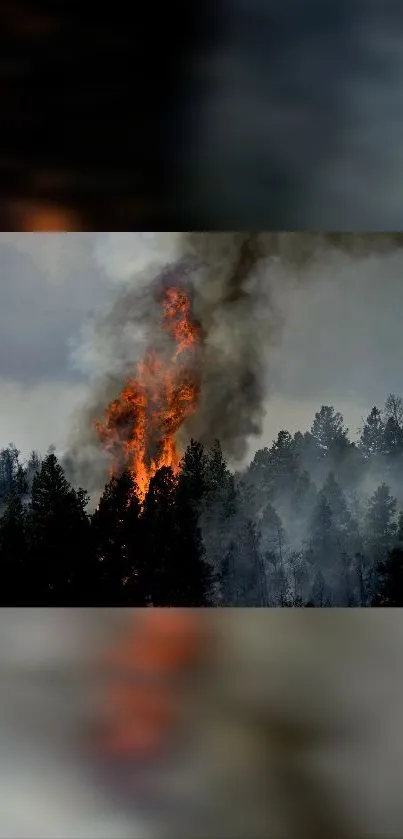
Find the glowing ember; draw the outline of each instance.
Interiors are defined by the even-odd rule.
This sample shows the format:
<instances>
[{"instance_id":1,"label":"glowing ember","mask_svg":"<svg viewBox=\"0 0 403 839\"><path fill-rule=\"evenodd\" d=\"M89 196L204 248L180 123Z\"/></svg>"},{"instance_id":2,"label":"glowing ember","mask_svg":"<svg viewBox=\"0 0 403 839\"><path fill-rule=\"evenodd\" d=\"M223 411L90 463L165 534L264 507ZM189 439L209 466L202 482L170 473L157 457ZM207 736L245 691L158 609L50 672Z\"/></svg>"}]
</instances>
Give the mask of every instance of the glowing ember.
<instances>
[{"instance_id":1,"label":"glowing ember","mask_svg":"<svg viewBox=\"0 0 403 839\"><path fill-rule=\"evenodd\" d=\"M123 467L130 472L138 488L140 498L144 499L151 479L159 468L169 465L176 475L179 469L180 456L175 439L176 432L188 416L195 410L200 390L198 373L197 354L200 344L200 329L192 319L190 301L184 288L170 287L163 292L163 307L162 328L169 335L172 342L172 350L167 354L148 350L143 358L137 365L137 375L127 380L122 392L108 407L104 422L96 422L95 428L106 450L111 453L113 462L113 474Z\"/></svg>"}]
</instances>

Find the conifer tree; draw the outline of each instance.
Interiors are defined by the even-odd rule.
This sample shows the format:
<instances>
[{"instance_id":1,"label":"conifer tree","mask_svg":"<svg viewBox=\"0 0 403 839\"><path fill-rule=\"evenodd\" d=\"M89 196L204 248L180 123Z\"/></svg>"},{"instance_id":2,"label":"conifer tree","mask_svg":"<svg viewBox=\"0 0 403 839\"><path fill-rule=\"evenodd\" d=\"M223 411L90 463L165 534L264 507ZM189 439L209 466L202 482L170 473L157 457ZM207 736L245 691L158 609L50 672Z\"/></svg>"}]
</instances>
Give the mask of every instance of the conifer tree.
<instances>
[{"instance_id":1,"label":"conifer tree","mask_svg":"<svg viewBox=\"0 0 403 839\"><path fill-rule=\"evenodd\" d=\"M88 578L86 570L90 557L89 524L86 508L89 499L84 490L75 491L66 479L63 470L54 453L50 452L45 458L39 471L34 477L32 485L32 494L28 512L28 572L34 600L39 603L55 605L73 605L85 601Z\"/></svg>"}]
</instances>

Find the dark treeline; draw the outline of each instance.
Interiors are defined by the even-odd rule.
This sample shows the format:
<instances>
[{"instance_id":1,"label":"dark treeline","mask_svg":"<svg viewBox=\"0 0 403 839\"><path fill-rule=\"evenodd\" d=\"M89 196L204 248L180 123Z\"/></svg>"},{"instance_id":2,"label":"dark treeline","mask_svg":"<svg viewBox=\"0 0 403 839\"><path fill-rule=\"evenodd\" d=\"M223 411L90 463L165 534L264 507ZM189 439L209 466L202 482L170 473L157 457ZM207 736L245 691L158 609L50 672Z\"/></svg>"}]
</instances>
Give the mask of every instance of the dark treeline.
<instances>
[{"instance_id":1,"label":"dark treeline","mask_svg":"<svg viewBox=\"0 0 403 839\"><path fill-rule=\"evenodd\" d=\"M351 442L342 415L330 406L324 406L316 413L309 433L280 431L270 448L259 449L248 467L235 475L227 466L218 439L208 450L192 439L184 455L178 478L165 466L152 479L144 504L140 504L132 478L126 472L108 482L94 512L88 512L89 498L85 490L72 488L52 449L43 459L34 451L24 464L14 444L0 451L0 572L2 605L81 605L230 606L403 606L403 399L391 394L382 410L374 407L363 424L358 442Z\"/></svg>"}]
</instances>

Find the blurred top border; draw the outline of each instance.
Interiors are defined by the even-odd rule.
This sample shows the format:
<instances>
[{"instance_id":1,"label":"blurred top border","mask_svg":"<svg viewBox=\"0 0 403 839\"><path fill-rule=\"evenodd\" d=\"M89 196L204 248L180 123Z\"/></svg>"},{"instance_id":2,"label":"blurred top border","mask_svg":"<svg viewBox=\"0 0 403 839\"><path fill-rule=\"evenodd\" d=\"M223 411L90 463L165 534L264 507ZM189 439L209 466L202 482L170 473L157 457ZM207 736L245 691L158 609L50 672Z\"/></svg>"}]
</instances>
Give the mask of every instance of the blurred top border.
<instances>
[{"instance_id":1,"label":"blurred top border","mask_svg":"<svg viewBox=\"0 0 403 839\"><path fill-rule=\"evenodd\" d=\"M287 230L396 230L402 228L403 192L400 187L403 140L403 111L400 94L403 65L403 9L395 0L338 0L330 7L319 0L210 0L194 4L173 0L169 4L139 3L90 7L75 0L54 2L4 1L1 11L2 128L0 135L1 186L0 225L3 230L258 229Z\"/></svg>"}]
</instances>

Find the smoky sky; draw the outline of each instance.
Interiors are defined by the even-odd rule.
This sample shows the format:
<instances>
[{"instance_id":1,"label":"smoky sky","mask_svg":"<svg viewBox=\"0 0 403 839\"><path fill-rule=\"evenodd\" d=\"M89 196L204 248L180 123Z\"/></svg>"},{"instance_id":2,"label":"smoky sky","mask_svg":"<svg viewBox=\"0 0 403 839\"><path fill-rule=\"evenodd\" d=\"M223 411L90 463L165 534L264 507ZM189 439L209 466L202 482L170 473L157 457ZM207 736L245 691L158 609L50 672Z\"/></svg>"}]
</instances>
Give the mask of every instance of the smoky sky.
<instances>
[{"instance_id":1,"label":"smoky sky","mask_svg":"<svg viewBox=\"0 0 403 839\"><path fill-rule=\"evenodd\" d=\"M282 346L276 367L276 376L283 393L301 399L312 397L319 392L334 400L359 399L371 394L373 403L383 403L386 388L396 388L400 394L403 390L403 371L401 367L401 344L400 333L402 294L403 252L397 251L381 257L369 255L358 261L333 252L327 262L314 269L314 278L308 294L302 290L295 292L284 329ZM287 364L281 365L281 351L286 353ZM307 337L307 327L312 339Z\"/></svg>"},{"instance_id":2,"label":"smoky sky","mask_svg":"<svg viewBox=\"0 0 403 839\"><path fill-rule=\"evenodd\" d=\"M10 242L0 242L0 377L6 380L31 385L46 381L69 382L82 381L82 373L70 363L71 342L79 331L84 319L92 316L107 295L110 286L100 266L87 258L86 247L89 241L78 236L70 242L77 258L70 261L68 274L57 276L57 265L53 265L53 274L35 259L35 252L18 248ZM49 254L53 244L49 240Z\"/></svg>"},{"instance_id":3,"label":"smoky sky","mask_svg":"<svg viewBox=\"0 0 403 839\"><path fill-rule=\"evenodd\" d=\"M159 7L157 28L154 5L141 4L132 23L115 7L85 17L82 8L61 4L45 16L18 0L3 14L8 31L4 70L5 86L2 170L4 183L1 208L5 224L22 229L90 229L129 229L141 227L180 229L400 229L402 216L403 114L401 90L403 78L403 12L399 0L303 0L208 0L194 4L173 3ZM63 131L49 131L49 110L55 123L63 124ZM63 96L54 98L54 85L63 88ZM155 69L159 57L162 71Z\"/></svg>"},{"instance_id":4,"label":"smoky sky","mask_svg":"<svg viewBox=\"0 0 403 839\"><path fill-rule=\"evenodd\" d=\"M401 217L403 110L400 91L403 77L402 45L403 17L399 4L392 0L362 4L359 0L339 0L329 5L320 0L273 2L262 0L227 0L219 4L223 22L198 68L199 92L188 105L188 142L183 151L190 174L187 190L188 211L196 227L298 229L398 230Z\"/></svg>"},{"instance_id":5,"label":"smoky sky","mask_svg":"<svg viewBox=\"0 0 403 839\"><path fill-rule=\"evenodd\" d=\"M403 251L390 245L379 248L370 236L356 252L352 242L342 247L305 234L272 234L272 255L259 262L260 305L238 311L236 301L220 308L208 294L209 284L200 291L205 317L211 318L210 371L205 393L209 394L209 428L224 436L226 420L243 420L241 439L253 448L270 443L280 428L306 429L321 404L332 404L343 412L353 437L360 420L376 403L381 407L389 392L403 393L401 363L403 340L400 319L403 303ZM1 234L0 239L0 445L13 441L27 453L33 446L44 450L53 442L63 450L74 431L80 406L90 404L95 385L108 372L119 370L120 329L105 340L98 326L100 315L109 317L131 286L156 275L163 264L184 254L182 234L71 234ZM198 249L213 279L223 275L222 239L218 238ZM251 392L238 376L240 365L257 363L259 375ZM204 434L206 415L201 412L192 432ZM233 395L236 382L242 393L242 404ZM128 330L125 337L128 346L138 339ZM232 354L224 355L229 333ZM197 275L203 283L207 273Z\"/></svg>"}]
</instances>

